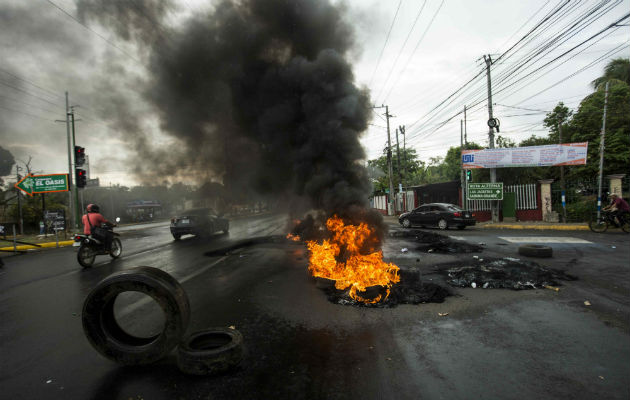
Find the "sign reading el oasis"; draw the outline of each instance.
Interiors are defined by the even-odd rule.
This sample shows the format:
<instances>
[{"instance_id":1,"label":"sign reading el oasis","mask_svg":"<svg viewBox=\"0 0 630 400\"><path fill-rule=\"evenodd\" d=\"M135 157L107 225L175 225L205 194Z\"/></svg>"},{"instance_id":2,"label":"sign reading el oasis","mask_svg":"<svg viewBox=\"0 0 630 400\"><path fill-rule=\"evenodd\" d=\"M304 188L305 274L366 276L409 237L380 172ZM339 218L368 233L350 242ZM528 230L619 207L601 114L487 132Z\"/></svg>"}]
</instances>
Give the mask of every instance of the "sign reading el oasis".
<instances>
[{"instance_id":1,"label":"sign reading el oasis","mask_svg":"<svg viewBox=\"0 0 630 400\"><path fill-rule=\"evenodd\" d=\"M61 192L69 190L68 179L68 174L51 174L49 175L27 175L14 185L16 188L31 196L35 194L54 192Z\"/></svg>"}]
</instances>

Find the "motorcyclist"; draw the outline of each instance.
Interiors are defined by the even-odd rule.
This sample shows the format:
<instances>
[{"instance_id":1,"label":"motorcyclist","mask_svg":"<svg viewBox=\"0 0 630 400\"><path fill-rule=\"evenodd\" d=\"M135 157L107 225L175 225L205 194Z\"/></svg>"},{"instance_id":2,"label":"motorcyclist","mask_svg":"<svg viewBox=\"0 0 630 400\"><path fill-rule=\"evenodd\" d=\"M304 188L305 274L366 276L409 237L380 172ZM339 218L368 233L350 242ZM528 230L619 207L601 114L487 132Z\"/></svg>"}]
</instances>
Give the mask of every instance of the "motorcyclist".
<instances>
[{"instance_id":1,"label":"motorcyclist","mask_svg":"<svg viewBox=\"0 0 630 400\"><path fill-rule=\"evenodd\" d=\"M86 214L84 214L82 218L82 222L84 226L84 234L91 235L93 228L97 227L101 227L102 223L111 226L116 226L117 225L107 220L104 216L100 214L100 209L98 205L94 204L88 204L86 208ZM111 250L112 235L108 234L103 238L105 243L106 249Z\"/></svg>"},{"instance_id":2,"label":"motorcyclist","mask_svg":"<svg viewBox=\"0 0 630 400\"><path fill-rule=\"evenodd\" d=\"M623 198L619 197L615 192L610 195L611 201L609 205L603 208L604 211L608 211L613 213L614 219L616 224L621 225L622 215L625 213L630 212L630 206Z\"/></svg>"}]
</instances>

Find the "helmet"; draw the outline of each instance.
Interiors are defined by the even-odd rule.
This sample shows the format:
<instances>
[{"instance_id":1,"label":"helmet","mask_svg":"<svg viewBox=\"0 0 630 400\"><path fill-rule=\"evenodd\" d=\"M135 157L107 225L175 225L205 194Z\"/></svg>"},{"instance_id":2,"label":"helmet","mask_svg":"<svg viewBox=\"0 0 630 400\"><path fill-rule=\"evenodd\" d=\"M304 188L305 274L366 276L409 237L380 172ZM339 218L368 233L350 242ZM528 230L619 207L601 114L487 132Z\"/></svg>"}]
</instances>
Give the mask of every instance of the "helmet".
<instances>
[{"instance_id":1,"label":"helmet","mask_svg":"<svg viewBox=\"0 0 630 400\"><path fill-rule=\"evenodd\" d=\"M88 204L86 208L87 210L87 212L93 212L98 213L100 210L99 206L95 204Z\"/></svg>"}]
</instances>

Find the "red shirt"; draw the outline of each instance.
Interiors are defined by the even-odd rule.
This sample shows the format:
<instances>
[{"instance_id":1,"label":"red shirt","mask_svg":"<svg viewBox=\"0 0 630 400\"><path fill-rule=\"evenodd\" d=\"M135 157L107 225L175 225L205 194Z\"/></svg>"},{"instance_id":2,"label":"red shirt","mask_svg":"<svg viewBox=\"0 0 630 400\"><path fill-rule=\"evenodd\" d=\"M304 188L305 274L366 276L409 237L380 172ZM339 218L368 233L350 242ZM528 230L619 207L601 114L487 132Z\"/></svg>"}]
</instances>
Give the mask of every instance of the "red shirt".
<instances>
[{"instance_id":1,"label":"red shirt","mask_svg":"<svg viewBox=\"0 0 630 400\"><path fill-rule=\"evenodd\" d=\"M628 203L622 198L621 197L617 197L613 202L612 204L618 209L616 210L625 211L630 211L630 207Z\"/></svg>"},{"instance_id":2,"label":"red shirt","mask_svg":"<svg viewBox=\"0 0 630 400\"><path fill-rule=\"evenodd\" d=\"M90 213L83 215L82 220L84 227L84 234L88 235L91 234L91 229L90 224L91 222L92 227L100 227L102 223L108 221L99 213ZM87 221L89 217L89 222Z\"/></svg>"}]
</instances>

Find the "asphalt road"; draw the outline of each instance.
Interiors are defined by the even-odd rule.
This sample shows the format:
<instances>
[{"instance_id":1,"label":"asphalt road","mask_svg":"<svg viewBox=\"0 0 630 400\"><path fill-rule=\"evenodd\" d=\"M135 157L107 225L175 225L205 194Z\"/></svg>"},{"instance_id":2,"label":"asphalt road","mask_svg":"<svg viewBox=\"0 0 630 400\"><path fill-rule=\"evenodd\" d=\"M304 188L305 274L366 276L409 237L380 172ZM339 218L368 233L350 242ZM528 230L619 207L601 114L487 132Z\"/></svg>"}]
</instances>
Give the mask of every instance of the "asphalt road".
<instances>
[{"instance_id":1,"label":"asphalt road","mask_svg":"<svg viewBox=\"0 0 630 400\"><path fill-rule=\"evenodd\" d=\"M371 308L331 304L308 276L306 247L299 243L267 243L243 248L228 255L206 256L204 252L225 246L241 238L286 233L286 216L268 215L231 221L231 235L204 240L190 237L174 242L165 224L122 229L123 258L113 261L101 255L92 269L81 270L73 248L53 249L3 259L7 265L0 270L0 383L2 398L47 399L422 399L522 399L526 398L623 399L630 398L630 276L630 235L614 232L598 235L587 232L456 230L440 232L471 243L484 243L484 250L478 257L518 257L517 246L522 242L553 242L554 258L535 260L547 266L563 269L579 277L578 281L566 282L559 292L548 290L452 289L456 295L439 304L401 305L394 308ZM216 377L191 377L179 372L173 354L152 366L124 368L100 356L85 339L81 324L82 302L96 283L113 272L147 264L167 271L180 282L188 294L193 312L188 332L211 327L235 326L243 335L246 353L241 366L235 371ZM385 259L405 268L418 268L426 280L440 281L433 272L435 265L473 259L473 254L439 254L418 252L413 238L388 238L384 249ZM130 294L117 303L119 321L131 333L148 334L159 328L161 315L154 303Z\"/></svg>"}]
</instances>

